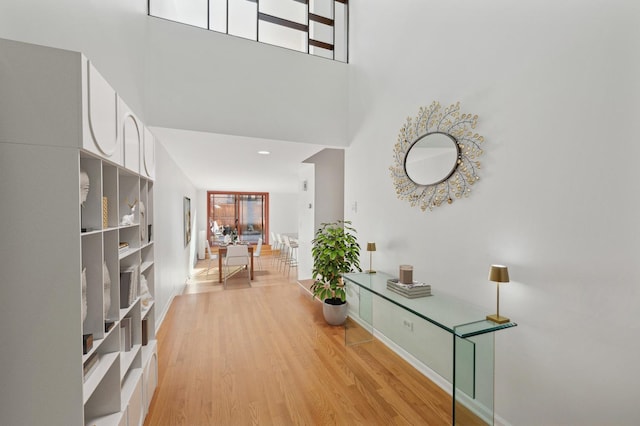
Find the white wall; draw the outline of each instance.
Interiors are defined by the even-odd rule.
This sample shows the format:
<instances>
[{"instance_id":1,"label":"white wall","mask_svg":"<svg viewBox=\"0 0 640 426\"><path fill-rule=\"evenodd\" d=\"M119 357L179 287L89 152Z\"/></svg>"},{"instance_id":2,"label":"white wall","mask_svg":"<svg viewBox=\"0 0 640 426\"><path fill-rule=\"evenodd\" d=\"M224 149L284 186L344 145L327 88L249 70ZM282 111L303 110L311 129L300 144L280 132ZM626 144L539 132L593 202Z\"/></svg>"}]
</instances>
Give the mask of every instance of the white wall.
<instances>
[{"instance_id":1,"label":"white wall","mask_svg":"<svg viewBox=\"0 0 640 426\"><path fill-rule=\"evenodd\" d=\"M83 52L147 126L187 129L218 133L343 146L347 144L347 65L285 49L147 16L147 0L115 0L107 2L76 0L36 0L26 1L11 0L0 2L0 37Z\"/></svg>"},{"instance_id":2,"label":"white wall","mask_svg":"<svg viewBox=\"0 0 640 426\"><path fill-rule=\"evenodd\" d=\"M269 210L269 230L274 233L287 234L298 233L298 193L270 193Z\"/></svg>"},{"instance_id":3,"label":"white wall","mask_svg":"<svg viewBox=\"0 0 640 426\"><path fill-rule=\"evenodd\" d=\"M154 18L149 18L148 25L146 92L146 107L152 125L233 135L341 146L347 145L347 64L299 53L294 51Z\"/></svg>"},{"instance_id":4,"label":"white wall","mask_svg":"<svg viewBox=\"0 0 640 426\"><path fill-rule=\"evenodd\" d=\"M640 423L638 410L640 368L636 360L639 349L640 273L636 262L640 247L640 200L635 195L639 99L640 4L633 0L549 1L453 1L423 0L405 1L396 9L383 2L351 1L350 134L353 141L346 154L345 218L354 220L361 242L372 240L378 244L373 262L378 270L394 273L401 262L415 265L414 277L431 283L435 292L448 292L484 307L489 314L495 310L495 285L486 281L490 263L508 264L512 282L501 288L501 313L514 319L519 326L496 334L496 413L513 425L630 425ZM480 179L469 197L425 213L396 198L389 172L396 137L407 116L415 116L419 107L435 100L447 106L460 100L463 111L480 115L477 131L486 137ZM357 214L349 207L357 200Z\"/></svg>"},{"instance_id":5,"label":"white wall","mask_svg":"<svg viewBox=\"0 0 640 426\"><path fill-rule=\"evenodd\" d=\"M297 254L298 266L298 280L312 279L313 259L311 253L312 241L315 235L315 208L316 204L315 195L315 164L311 163L300 163L299 168L298 226L298 250Z\"/></svg>"},{"instance_id":6,"label":"white wall","mask_svg":"<svg viewBox=\"0 0 640 426\"><path fill-rule=\"evenodd\" d=\"M192 226L192 236L190 245L185 247L184 243L183 220L183 200L185 196L191 198L192 217L194 221L201 215L196 198L197 193L195 188L167 153L161 141L157 141L156 148L156 180L154 184L154 227L155 280L156 302L158 306L158 317L163 318L173 297L181 292L191 272L190 267L193 263L197 241L194 226Z\"/></svg>"},{"instance_id":7,"label":"white wall","mask_svg":"<svg viewBox=\"0 0 640 426\"><path fill-rule=\"evenodd\" d=\"M319 228L322 223L331 222L343 219L344 203L344 180L345 154L343 149L328 149L323 150L303 162L314 164L315 175L314 179L315 183L314 192L315 203L314 208L314 231Z\"/></svg>"},{"instance_id":8,"label":"white wall","mask_svg":"<svg viewBox=\"0 0 640 426\"><path fill-rule=\"evenodd\" d=\"M25 1L0 1L0 37L82 52L89 58L104 77L120 94L129 106L147 124L143 108L144 73L145 69L146 15L146 0L117 0L106 2L88 2L81 0L63 0L52 2L45 0Z\"/></svg>"}]
</instances>

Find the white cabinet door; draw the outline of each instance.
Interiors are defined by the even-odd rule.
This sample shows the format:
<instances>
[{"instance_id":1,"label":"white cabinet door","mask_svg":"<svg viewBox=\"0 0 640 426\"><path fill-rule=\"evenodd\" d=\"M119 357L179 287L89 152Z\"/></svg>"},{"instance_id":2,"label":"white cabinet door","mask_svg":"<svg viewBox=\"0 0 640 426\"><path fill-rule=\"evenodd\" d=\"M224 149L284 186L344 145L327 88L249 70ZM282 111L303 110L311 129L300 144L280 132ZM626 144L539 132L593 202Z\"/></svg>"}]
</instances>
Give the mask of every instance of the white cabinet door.
<instances>
[{"instance_id":1,"label":"white cabinet door","mask_svg":"<svg viewBox=\"0 0 640 426\"><path fill-rule=\"evenodd\" d=\"M142 146L141 157L142 161L141 168L141 174L145 176L153 179L155 176L155 138L149 129L145 127L144 130L144 137Z\"/></svg>"},{"instance_id":2,"label":"white cabinet door","mask_svg":"<svg viewBox=\"0 0 640 426\"><path fill-rule=\"evenodd\" d=\"M118 137L117 112L117 96L115 91L90 62L86 60L86 84L84 88L84 118L83 147L96 154L117 164L122 165L123 155L122 146Z\"/></svg>"},{"instance_id":3,"label":"white cabinet door","mask_svg":"<svg viewBox=\"0 0 640 426\"><path fill-rule=\"evenodd\" d=\"M128 426L142 426L143 424L144 418L142 402L142 382L141 375L136 384L127 408L127 412Z\"/></svg>"},{"instance_id":4,"label":"white cabinet door","mask_svg":"<svg viewBox=\"0 0 640 426\"><path fill-rule=\"evenodd\" d=\"M157 361L157 352L154 352L152 355L148 364L144 369L143 376L143 381L144 413L145 417L148 412L155 390L157 386L157 370L158 366Z\"/></svg>"},{"instance_id":5,"label":"white cabinet door","mask_svg":"<svg viewBox=\"0 0 640 426\"><path fill-rule=\"evenodd\" d=\"M122 143L124 151L124 160L123 164L125 168L136 173L140 173L140 153L142 144L143 126L140 121L119 96L118 99L118 118L120 139Z\"/></svg>"}]
</instances>

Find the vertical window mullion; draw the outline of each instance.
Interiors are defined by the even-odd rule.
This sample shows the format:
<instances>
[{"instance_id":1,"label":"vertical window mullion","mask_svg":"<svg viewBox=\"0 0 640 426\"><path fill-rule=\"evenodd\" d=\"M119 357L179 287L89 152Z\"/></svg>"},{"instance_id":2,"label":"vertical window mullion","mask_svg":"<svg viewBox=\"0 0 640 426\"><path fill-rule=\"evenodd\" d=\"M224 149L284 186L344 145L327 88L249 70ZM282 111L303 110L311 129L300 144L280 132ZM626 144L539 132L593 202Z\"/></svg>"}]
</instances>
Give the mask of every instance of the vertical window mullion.
<instances>
[{"instance_id":1,"label":"vertical window mullion","mask_svg":"<svg viewBox=\"0 0 640 426\"><path fill-rule=\"evenodd\" d=\"M334 47L332 51L332 59L335 60L335 56L336 46L335 48L336 42L336 3L334 0L332 3L332 18L334 23L332 29L333 27L333 39L332 43Z\"/></svg>"},{"instance_id":2,"label":"vertical window mullion","mask_svg":"<svg viewBox=\"0 0 640 426\"><path fill-rule=\"evenodd\" d=\"M306 4L306 14L307 34L307 54L311 53L310 52L310 42L309 44L310 38L311 26L309 18L310 1L312 1L313 0L309 0Z\"/></svg>"}]
</instances>

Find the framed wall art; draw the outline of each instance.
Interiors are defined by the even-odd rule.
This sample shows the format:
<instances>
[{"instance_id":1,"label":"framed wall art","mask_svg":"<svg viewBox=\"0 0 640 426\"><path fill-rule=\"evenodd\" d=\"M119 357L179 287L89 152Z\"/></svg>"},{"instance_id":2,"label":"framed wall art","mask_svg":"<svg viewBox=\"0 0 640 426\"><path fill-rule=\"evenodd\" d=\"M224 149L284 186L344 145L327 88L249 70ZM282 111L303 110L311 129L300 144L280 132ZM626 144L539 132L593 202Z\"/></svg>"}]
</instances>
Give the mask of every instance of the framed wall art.
<instances>
[{"instance_id":1,"label":"framed wall art","mask_svg":"<svg viewBox=\"0 0 640 426\"><path fill-rule=\"evenodd\" d=\"M184 230L184 243L185 247L190 243L191 239L191 201L189 197L184 197L183 204L183 208Z\"/></svg>"}]
</instances>

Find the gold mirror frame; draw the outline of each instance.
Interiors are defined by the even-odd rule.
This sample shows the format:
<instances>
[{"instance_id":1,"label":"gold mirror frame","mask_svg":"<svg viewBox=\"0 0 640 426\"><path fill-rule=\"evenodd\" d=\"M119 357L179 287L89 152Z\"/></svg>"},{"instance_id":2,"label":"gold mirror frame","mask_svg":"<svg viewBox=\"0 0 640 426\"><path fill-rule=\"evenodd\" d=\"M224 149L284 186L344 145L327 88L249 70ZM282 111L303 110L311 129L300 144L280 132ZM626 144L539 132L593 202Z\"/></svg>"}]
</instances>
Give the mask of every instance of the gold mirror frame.
<instances>
[{"instance_id":1,"label":"gold mirror frame","mask_svg":"<svg viewBox=\"0 0 640 426\"><path fill-rule=\"evenodd\" d=\"M478 115L460 114L460 102L443 109L439 102L435 101L428 107L421 107L414 121L410 116L400 130L397 141L394 147L394 165L389 167L396 191L397 197L401 200L406 200L413 206L419 206L424 211L431 210L445 202L451 204L455 198L467 197L470 193L472 185L479 180L478 171L481 163L476 159L484 152L480 149L480 145L484 140L483 136L473 132L477 124ZM434 184L423 185L415 182L407 175L405 165L406 158L413 145L426 135L433 133L443 133L451 137L458 146L458 159L453 171L447 176L443 176L443 180Z\"/></svg>"}]
</instances>

